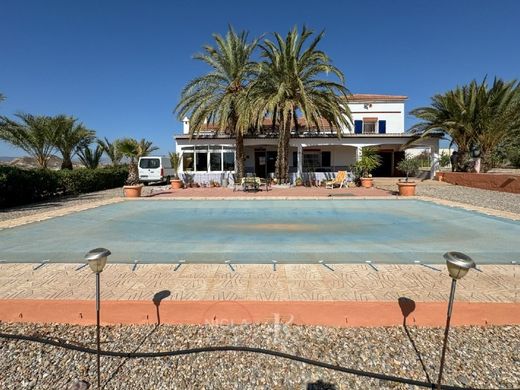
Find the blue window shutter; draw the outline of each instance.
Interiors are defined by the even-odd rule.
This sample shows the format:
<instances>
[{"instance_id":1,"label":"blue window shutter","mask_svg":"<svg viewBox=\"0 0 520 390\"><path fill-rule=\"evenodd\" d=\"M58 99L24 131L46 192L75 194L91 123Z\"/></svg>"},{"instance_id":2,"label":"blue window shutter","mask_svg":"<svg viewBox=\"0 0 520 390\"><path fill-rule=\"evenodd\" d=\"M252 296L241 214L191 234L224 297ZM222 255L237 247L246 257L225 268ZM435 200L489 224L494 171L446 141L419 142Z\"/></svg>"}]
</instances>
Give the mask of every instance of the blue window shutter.
<instances>
[{"instance_id":1,"label":"blue window shutter","mask_svg":"<svg viewBox=\"0 0 520 390\"><path fill-rule=\"evenodd\" d=\"M357 134L362 134L363 121L361 120L356 120L354 121L355 127L355 129L354 133Z\"/></svg>"},{"instance_id":2,"label":"blue window shutter","mask_svg":"<svg viewBox=\"0 0 520 390\"><path fill-rule=\"evenodd\" d=\"M381 134L385 134L386 132L386 120L380 120L379 123L379 133Z\"/></svg>"}]
</instances>

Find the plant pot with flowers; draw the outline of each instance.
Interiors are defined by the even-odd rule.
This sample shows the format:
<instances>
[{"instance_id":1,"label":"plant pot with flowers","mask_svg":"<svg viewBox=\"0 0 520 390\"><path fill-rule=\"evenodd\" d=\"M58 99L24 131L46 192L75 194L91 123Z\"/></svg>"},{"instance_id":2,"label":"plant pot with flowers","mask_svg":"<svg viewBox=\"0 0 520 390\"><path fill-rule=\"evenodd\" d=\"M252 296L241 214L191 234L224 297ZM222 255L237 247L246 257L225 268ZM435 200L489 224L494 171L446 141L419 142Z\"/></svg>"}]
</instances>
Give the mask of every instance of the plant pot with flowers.
<instances>
[{"instance_id":1,"label":"plant pot with flowers","mask_svg":"<svg viewBox=\"0 0 520 390\"><path fill-rule=\"evenodd\" d=\"M183 188L183 183L180 179L178 175L179 166L180 166L181 157L179 153L175 153L169 152L169 156L171 163L172 168L174 172L174 178L170 181L171 185L171 189L179 189Z\"/></svg>"},{"instance_id":2,"label":"plant pot with flowers","mask_svg":"<svg viewBox=\"0 0 520 390\"><path fill-rule=\"evenodd\" d=\"M122 155L130 159L128 166L129 173L125 184L123 188L125 197L135 198L136 197L140 197L143 185L140 183L137 162L140 157L146 156L153 151L159 148L152 146L152 142L142 139L138 141L134 139L128 138L121 140L118 144L118 149Z\"/></svg>"},{"instance_id":3,"label":"plant pot with flowers","mask_svg":"<svg viewBox=\"0 0 520 390\"><path fill-rule=\"evenodd\" d=\"M355 172L359 179L362 187L367 188L371 188L373 185L373 179L371 173L374 169L378 168L381 164L381 159L377 152L376 148L370 147L362 147L362 154L359 160L354 164Z\"/></svg>"},{"instance_id":4,"label":"plant pot with flowers","mask_svg":"<svg viewBox=\"0 0 520 390\"><path fill-rule=\"evenodd\" d=\"M416 157L409 157L407 156L397 164L397 169L405 173L407 178L403 179L400 179L398 183L399 193L400 196L414 196L416 191L416 182L412 180L408 180L410 176L414 176L419 172L420 160Z\"/></svg>"}]
</instances>

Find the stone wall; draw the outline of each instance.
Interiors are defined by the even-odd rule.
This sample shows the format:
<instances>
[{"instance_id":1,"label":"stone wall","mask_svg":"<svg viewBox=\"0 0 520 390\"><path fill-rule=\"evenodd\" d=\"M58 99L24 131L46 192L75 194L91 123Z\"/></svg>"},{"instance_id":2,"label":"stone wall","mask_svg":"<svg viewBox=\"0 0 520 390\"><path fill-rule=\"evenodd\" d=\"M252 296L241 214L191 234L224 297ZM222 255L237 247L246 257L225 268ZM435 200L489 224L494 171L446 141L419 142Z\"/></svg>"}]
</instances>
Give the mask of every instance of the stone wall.
<instances>
[{"instance_id":1,"label":"stone wall","mask_svg":"<svg viewBox=\"0 0 520 390\"><path fill-rule=\"evenodd\" d=\"M440 181L444 181L451 184L459 185L483 189L505 192L520 193L520 175L511 174L475 173L451 172L437 172L436 178Z\"/></svg>"}]
</instances>

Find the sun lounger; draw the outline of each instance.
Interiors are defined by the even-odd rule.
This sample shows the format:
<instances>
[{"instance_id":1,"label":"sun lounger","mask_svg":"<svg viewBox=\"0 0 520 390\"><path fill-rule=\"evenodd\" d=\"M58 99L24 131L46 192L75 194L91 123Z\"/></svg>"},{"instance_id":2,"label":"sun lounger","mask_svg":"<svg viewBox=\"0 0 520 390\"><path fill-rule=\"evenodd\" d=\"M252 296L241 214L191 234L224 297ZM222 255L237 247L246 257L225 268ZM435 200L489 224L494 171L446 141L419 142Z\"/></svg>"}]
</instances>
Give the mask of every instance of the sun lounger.
<instances>
[{"instance_id":1,"label":"sun lounger","mask_svg":"<svg viewBox=\"0 0 520 390\"><path fill-rule=\"evenodd\" d=\"M332 189L336 186L340 188L344 187L342 186L348 187L348 183L352 181L352 179L350 175L345 171L338 171L336 176L334 179L326 181L326 188L328 189Z\"/></svg>"}]
</instances>

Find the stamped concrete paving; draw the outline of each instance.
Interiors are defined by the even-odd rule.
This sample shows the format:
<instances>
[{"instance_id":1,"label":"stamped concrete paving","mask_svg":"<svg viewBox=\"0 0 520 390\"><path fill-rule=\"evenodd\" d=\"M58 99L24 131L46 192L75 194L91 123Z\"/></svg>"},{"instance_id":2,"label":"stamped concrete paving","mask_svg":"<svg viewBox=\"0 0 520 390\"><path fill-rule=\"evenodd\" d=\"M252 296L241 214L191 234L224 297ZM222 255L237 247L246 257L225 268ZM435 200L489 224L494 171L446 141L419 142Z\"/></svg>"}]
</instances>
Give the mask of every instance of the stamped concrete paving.
<instances>
[{"instance_id":1,"label":"stamped concrete paving","mask_svg":"<svg viewBox=\"0 0 520 390\"><path fill-rule=\"evenodd\" d=\"M132 272L133 265L109 264L102 274L102 300L151 300L154 294L167 289L172 293L166 300L183 301L209 300L213 301L395 301L400 297L406 297L419 302L447 301L449 292L450 279L443 265L434 265L439 271L419 265L377 265L378 272L365 264L334 264L334 272L321 265L289 265L279 264L276 271L269 265L234 265L234 273L227 265L209 264L184 264L176 272L173 265L138 265L136 270ZM0 299L85 300L94 300L94 275L87 266L77 271L78 264L48 264L34 271L35 264L0 264ZM457 300L469 302L499 302L520 303L520 265L482 265L479 271L472 271L458 283Z\"/></svg>"}]
</instances>

